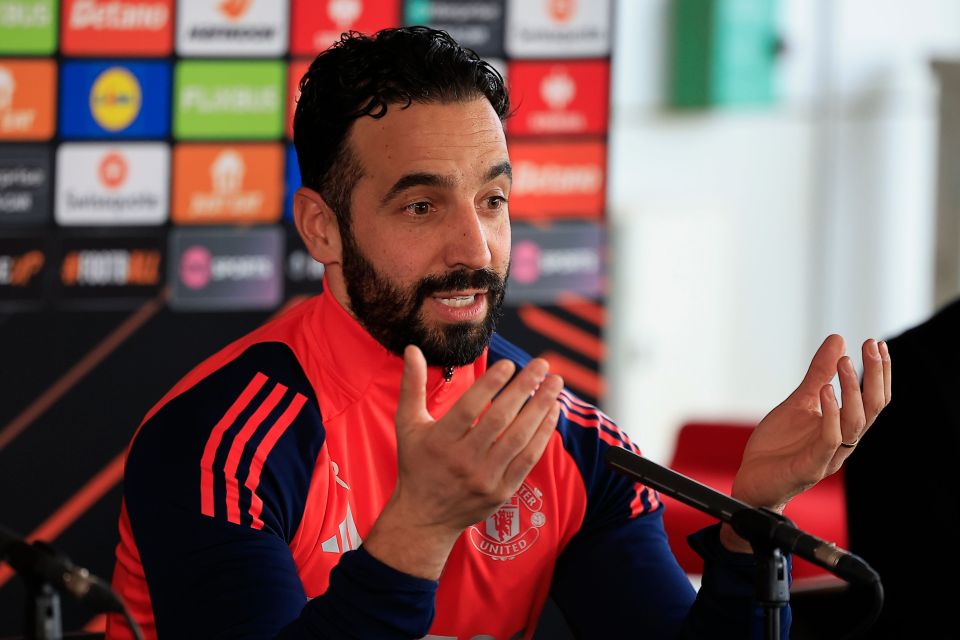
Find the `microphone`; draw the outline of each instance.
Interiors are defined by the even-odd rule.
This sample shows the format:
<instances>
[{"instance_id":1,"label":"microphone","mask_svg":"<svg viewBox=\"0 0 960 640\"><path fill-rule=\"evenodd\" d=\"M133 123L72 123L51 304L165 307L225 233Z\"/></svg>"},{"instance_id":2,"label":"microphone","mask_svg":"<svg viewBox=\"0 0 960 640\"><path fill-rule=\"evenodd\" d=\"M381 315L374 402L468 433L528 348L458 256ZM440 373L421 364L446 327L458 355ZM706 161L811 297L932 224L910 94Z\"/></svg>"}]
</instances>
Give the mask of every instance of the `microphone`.
<instances>
[{"instance_id":1,"label":"microphone","mask_svg":"<svg viewBox=\"0 0 960 640\"><path fill-rule=\"evenodd\" d=\"M755 545L766 544L794 554L831 572L849 582L869 585L880 582L879 575L862 558L836 545L797 528L788 518L763 508L754 508L742 503L746 507L735 512L729 522L738 534Z\"/></svg>"},{"instance_id":2,"label":"microphone","mask_svg":"<svg viewBox=\"0 0 960 640\"><path fill-rule=\"evenodd\" d=\"M42 541L26 542L0 526L0 560L5 560L31 585L48 584L60 591L65 592L98 612L110 612L125 613L124 606L109 584L91 573L85 568L77 566L67 558Z\"/></svg>"},{"instance_id":3,"label":"microphone","mask_svg":"<svg viewBox=\"0 0 960 640\"><path fill-rule=\"evenodd\" d=\"M667 495L730 524L737 533L756 547L774 547L794 554L833 573L849 582L880 585L879 575L861 557L797 528L788 518L766 509L756 508L717 491L690 478L619 447L610 447L604 456L608 466Z\"/></svg>"}]
</instances>

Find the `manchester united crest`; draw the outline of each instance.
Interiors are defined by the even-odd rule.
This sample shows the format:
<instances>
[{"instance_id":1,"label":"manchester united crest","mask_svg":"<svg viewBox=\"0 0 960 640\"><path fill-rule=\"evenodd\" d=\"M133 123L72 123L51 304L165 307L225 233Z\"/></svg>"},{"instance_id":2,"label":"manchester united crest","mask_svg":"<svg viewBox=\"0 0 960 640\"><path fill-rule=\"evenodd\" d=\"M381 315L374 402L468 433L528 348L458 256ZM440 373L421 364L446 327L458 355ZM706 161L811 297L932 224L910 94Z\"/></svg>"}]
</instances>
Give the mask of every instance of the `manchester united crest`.
<instances>
[{"instance_id":1,"label":"manchester united crest","mask_svg":"<svg viewBox=\"0 0 960 640\"><path fill-rule=\"evenodd\" d=\"M541 491L524 482L514 495L493 514L481 523L471 526L468 532L472 544L482 553L496 560L510 560L529 549L536 541L539 535L539 530L547 521L542 509L543 503Z\"/></svg>"}]
</instances>

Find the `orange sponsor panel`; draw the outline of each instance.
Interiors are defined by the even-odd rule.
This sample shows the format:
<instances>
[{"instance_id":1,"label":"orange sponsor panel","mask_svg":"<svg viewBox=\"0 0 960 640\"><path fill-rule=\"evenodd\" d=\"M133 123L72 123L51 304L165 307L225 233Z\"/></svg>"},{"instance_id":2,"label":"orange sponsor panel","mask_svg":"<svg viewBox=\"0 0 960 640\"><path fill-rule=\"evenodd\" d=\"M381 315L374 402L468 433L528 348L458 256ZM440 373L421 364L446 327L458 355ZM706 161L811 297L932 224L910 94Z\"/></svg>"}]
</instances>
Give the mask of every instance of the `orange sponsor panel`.
<instances>
[{"instance_id":1,"label":"orange sponsor panel","mask_svg":"<svg viewBox=\"0 0 960 640\"><path fill-rule=\"evenodd\" d=\"M55 119L56 63L50 59L22 60L0 59L0 140L48 140L53 136Z\"/></svg>"},{"instance_id":2,"label":"orange sponsor panel","mask_svg":"<svg viewBox=\"0 0 960 640\"><path fill-rule=\"evenodd\" d=\"M171 54L173 42L173 0L65 0L63 4L61 48L66 55L164 56Z\"/></svg>"},{"instance_id":3,"label":"orange sponsor panel","mask_svg":"<svg viewBox=\"0 0 960 640\"><path fill-rule=\"evenodd\" d=\"M509 205L511 216L514 220L598 219L603 218L605 207L606 171L606 143L599 141L584 141L557 143L515 142L508 144L513 173L513 180Z\"/></svg>"},{"instance_id":4,"label":"orange sponsor panel","mask_svg":"<svg viewBox=\"0 0 960 640\"><path fill-rule=\"evenodd\" d=\"M262 224L276 222L281 216L283 191L283 147L278 143L256 144L181 144L174 148L172 221L178 224Z\"/></svg>"}]
</instances>

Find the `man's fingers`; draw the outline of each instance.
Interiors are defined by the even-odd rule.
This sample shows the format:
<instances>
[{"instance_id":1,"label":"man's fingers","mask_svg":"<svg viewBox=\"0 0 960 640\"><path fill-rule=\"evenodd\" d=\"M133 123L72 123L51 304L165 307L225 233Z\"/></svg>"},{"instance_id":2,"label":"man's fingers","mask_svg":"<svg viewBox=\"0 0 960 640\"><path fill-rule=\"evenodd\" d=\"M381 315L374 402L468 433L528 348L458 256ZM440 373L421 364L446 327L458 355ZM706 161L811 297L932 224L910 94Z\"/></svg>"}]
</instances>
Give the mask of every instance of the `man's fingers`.
<instances>
[{"instance_id":1,"label":"man's fingers","mask_svg":"<svg viewBox=\"0 0 960 640\"><path fill-rule=\"evenodd\" d=\"M830 439L832 446L836 447L836 434L840 434L842 442L843 440L840 416L840 408L832 385L826 384L821 387L819 392L823 424L821 433L826 434Z\"/></svg>"},{"instance_id":2,"label":"man's fingers","mask_svg":"<svg viewBox=\"0 0 960 640\"><path fill-rule=\"evenodd\" d=\"M446 432L458 438L469 432L475 422L485 411L489 411L488 407L492 408L491 401L510 380L517 368L512 361L504 359L498 361L489 367L485 373L468 388L441 420Z\"/></svg>"},{"instance_id":3,"label":"man's fingers","mask_svg":"<svg viewBox=\"0 0 960 640\"><path fill-rule=\"evenodd\" d=\"M863 407L866 419L865 427L869 427L886 404L886 395L884 379L884 365L878 344L875 340L871 339L864 342L862 349L862 355L864 366L864 372L862 384Z\"/></svg>"},{"instance_id":4,"label":"man's fingers","mask_svg":"<svg viewBox=\"0 0 960 640\"><path fill-rule=\"evenodd\" d=\"M842 442L852 443L856 442L866 427L866 419L864 407L864 400L861 394L858 376L850 357L844 356L837 365L837 372L839 376L842 400L842 407L840 411L840 421Z\"/></svg>"},{"instance_id":5,"label":"man's fingers","mask_svg":"<svg viewBox=\"0 0 960 640\"><path fill-rule=\"evenodd\" d=\"M557 407L558 397L563 387L563 381L559 376L550 375L544 381L515 418L502 432L497 440L488 444L489 464L501 474L507 469L514 459L524 451L547 415Z\"/></svg>"},{"instance_id":6,"label":"man's fingers","mask_svg":"<svg viewBox=\"0 0 960 640\"><path fill-rule=\"evenodd\" d=\"M497 397L486 411L469 436L478 449L484 451L515 421L523 408L531 403L531 396L537 397L535 393L545 380L549 367L548 363L540 358L534 358L524 368ZM556 389L554 396L558 393L560 389ZM544 404L544 411L548 408Z\"/></svg>"},{"instance_id":7,"label":"man's fingers","mask_svg":"<svg viewBox=\"0 0 960 640\"><path fill-rule=\"evenodd\" d=\"M843 338L836 334L831 334L824 341L818 349L813 358L806 374L800 385L794 393L807 395L813 399L823 385L829 383L837 371L837 362L845 353L845 344Z\"/></svg>"},{"instance_id":8,"label":"man's fingers","mask_svg":"<svg viewBox=\"0 0 960 640\"><path fill-rule=\"evenodd\" d=\"M881 356L884 384L884 391L885 403L889 404L892 398L892 361L886 341L881 341L878 346Z\"/></svg>"},{"instance_id":9,"label":"man's fingers","mask_svg":"<svg viewBox=\"0 0 960 640\"><path fill-rule=\"evenodd\" d=\"M544 415L525 446L518 454L514 456L507 466L504 472L504 481L508 487L517 487L526 477L542 456L556 428L560 412L560 404L558 400L554 400L551 406ZM562 388L562 379L557 387Z\"/></svg>"},{"instance_id":10,"label":"man's fingers","mask_svg":"<svg viewBox=\"0 0 960 640\"><path fill-rule=\"evenodd\" d=\"M408 345L404 351L404 365L400 385L400 390L396 413L396 420L398 425L421 419L427 414L426 405L426 394L427 364L421 351L416 345Z\"/></svg>"}]
</instances>

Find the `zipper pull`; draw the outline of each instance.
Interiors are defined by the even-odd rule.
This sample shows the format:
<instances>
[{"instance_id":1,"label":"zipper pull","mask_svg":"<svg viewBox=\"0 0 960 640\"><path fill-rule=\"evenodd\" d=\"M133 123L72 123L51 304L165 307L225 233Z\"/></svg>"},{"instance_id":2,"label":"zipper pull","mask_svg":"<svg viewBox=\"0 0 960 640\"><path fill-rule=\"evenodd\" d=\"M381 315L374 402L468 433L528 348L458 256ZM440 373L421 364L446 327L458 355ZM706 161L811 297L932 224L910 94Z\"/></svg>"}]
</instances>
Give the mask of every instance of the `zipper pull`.
<instances>
[{"instance_id":1,"label":"zipper pull","mask_svg":"<svg viewBox=\"0 0 960 640\"><path fill-rule=\"evenodd\" d=\"M452 379L454 371L454 367L450 366L452 367L447 367L443 369L443 375L445 382L449 383Z\"/></svg>"}]
</instances>

